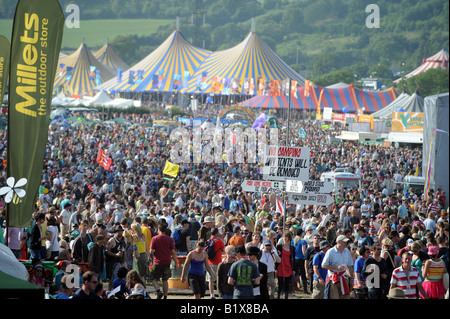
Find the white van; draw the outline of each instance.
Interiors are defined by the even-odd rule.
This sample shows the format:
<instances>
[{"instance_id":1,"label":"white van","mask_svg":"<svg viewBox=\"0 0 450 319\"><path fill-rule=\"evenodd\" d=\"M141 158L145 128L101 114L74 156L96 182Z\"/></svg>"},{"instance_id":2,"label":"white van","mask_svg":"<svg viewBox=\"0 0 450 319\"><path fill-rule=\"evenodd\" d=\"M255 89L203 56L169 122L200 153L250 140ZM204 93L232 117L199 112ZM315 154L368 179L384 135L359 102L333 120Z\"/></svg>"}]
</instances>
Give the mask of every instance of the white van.
<instances>
[{"instance_id":1,"label":"white van","mask_svg":"<svg viewBox=\"0 0 450 319\"><path fill-rule=\"evenodd\" d=\"M338 168L331 172L326 172L321 174L320 179L322 181L331 182L334 187L334 192L337 192L339 190L343 190L344 188L351 189L355 187L359 189L361 188L361 176L350 172L347 168Z\"/></svg>"},{"instance_id":2,"label":"white van","mask_svg":"<svg viewBox=\"0 0 450 319\"><path fill-rule=\"evenodd\" d=\"M405 176L403 180L404 186L404 188L403 188L405 191L410 189L411 188L415 190L418 190L423 191L424 189L425 184L426 180L425 177L414 176L412 175L407 175L409 176Z\"/></svg>"}]
</instances>

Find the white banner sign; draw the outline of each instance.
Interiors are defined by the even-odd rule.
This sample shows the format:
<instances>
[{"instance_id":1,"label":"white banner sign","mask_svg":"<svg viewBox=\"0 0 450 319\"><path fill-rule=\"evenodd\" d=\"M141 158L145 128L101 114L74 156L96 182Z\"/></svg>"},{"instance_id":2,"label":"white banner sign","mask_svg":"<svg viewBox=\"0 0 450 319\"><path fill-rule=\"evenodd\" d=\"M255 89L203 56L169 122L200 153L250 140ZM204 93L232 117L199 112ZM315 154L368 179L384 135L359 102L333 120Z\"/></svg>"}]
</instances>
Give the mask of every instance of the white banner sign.
<instances>
[{"instance_id":1,"label":"white banner sign","mask_svg":"<svg viewBox=\"0 0 450 319\"><path fill-rule=\"evenodd\" d=\"M295 193L330 193L333 191L334 187L332 183L323 181L315 180L304 181L286 180L286 192Z\"/></svg>"},{"instance_id":2,"label":"white banner sign","mask_svg":"<svg viewBox=\"0 0 450 319\"><path fill-rule=\"evenodd\" d=\"M283 191L284 183L280 182L267 181L245 180L244 181L241 185L243 191L248 192L253 192L272 193L279 194Z\"/></svg>"},{"instance_id":3,"label":"white banner sign","mask_svg":"<svg viewBox=\"0 0 450 319\"><path fill-rule=\"evenodd\" d=\"M307 205L313 205L326 206L331 205L334 201L334 200L332 196L327 194L319 194L299 193L288 193L288 201L290 204Z\"/></svg>"},{"instance_id":4,"label":"white banner sign","mask_svg":"<svg viewBox=\"0 0 450 319\"><path fill-rule=\"evenodd\" d=\"M306 181L309 179L310 156L310 147L293 147L275 146L267 145L264 158L263 175L264 179L269 180L279 180L284 181L288 179Z\"/></svg>"}]
</instances>

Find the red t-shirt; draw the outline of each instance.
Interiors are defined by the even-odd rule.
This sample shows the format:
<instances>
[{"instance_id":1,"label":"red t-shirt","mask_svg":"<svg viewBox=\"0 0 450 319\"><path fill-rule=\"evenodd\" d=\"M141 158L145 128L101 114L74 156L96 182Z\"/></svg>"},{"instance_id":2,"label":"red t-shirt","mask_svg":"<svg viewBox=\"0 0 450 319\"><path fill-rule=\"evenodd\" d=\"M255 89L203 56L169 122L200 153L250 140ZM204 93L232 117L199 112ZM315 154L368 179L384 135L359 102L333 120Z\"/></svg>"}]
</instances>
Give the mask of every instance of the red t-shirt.
<instances>
[{"instance_id":1,"label":"red t-shirt","mask_svg":"<svg viewBox=\"0 0 450 319\"><path fill-rule=\"evenodd\" d=\"M154 264L163 265L170 265L172 258L172 250L175 250L175 245L174 240L170 237L166 235L161 235L161 234L152 238L151 242L150 249L154 249Z\"/></svg>"},{"instance_id":2,"label":"red t-shirt","mask_svg":"<svg viewBox=\"0 0 450 319\"><path fill-rule=\"evenodd\" d=\"M209 264L220 264L222 261L222 254L225 249L225 246L223 242L220 238L216 237L212 237L209 239L215 240L214 243L214 250L216 253L216 255L214 259L210 260L208 259Z\"/></svg>"}]
</instances>

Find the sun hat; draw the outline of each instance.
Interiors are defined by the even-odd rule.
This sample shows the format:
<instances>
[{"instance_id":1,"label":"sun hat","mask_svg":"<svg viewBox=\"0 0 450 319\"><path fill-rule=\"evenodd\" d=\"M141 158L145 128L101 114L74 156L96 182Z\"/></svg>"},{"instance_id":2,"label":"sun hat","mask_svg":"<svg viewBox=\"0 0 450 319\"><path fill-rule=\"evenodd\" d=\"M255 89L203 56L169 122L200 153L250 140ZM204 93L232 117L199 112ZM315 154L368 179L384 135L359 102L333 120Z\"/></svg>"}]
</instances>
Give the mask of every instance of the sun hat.
<instances>
[{"instance_id":1,"label":"sun hat","mask_svg":"<svg viewBox=\"0 0 450 319\"><path fill-rule=\"evenodd\" d=\"M439 254L439 250L437 246L429 246L428 249L428 255L437 255Z\"/></svg>"},{"instance_id":2,"label":"sun hat","mask_svg":"<svg viewBox=\"0 0 450 319\"><path fill-rule=\"evenodd\" d=\"M329 242L326 240L322 240L319 245L320 245L320 250L325 249L323 248L329 247L331 246Z\"/></svg>"},{"instance_id":3,"label":"sun hat","mask_svg":"<svg viewBox=\"0 0 450 319\"><path fill-rule=\"evenodd\" d=\"M215 222L213 217L209 216L205 217L204 223L210 222L214 223Z\"/></svg>"},{"instance_id":4,"label":"sun hat","mask_svg":"<svg viewBox=\"0 0 450 319\"><path fill-rule=\"evenodd\" d=\"M393 288L389 290L389 294L386 296L390 299L407 299L405 295L403 290L400 288Z\"/></svg>"}]
</instances>

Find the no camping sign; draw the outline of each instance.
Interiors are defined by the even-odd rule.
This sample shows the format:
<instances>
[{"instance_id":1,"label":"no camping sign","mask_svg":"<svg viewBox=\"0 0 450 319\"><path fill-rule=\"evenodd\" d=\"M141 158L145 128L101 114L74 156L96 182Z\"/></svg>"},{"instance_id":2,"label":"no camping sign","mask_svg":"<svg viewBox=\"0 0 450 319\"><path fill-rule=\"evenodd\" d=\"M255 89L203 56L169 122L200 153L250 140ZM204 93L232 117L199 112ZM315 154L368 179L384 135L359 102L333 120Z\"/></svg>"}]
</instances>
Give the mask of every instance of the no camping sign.
<instances>
[{"instance_id":1,"label":"no camping sign","mask_svg":"<svg viewBox=\"0 0 450 319\"><path fill-rule=\"evenodd\" d=\"M294 180L307 181L309 178L310 156L310 147L290 147L267 145L265 151L263 171L263 178L267 180L278 180L282 181L287 180Z\"/></svg>"}]
</instances>

